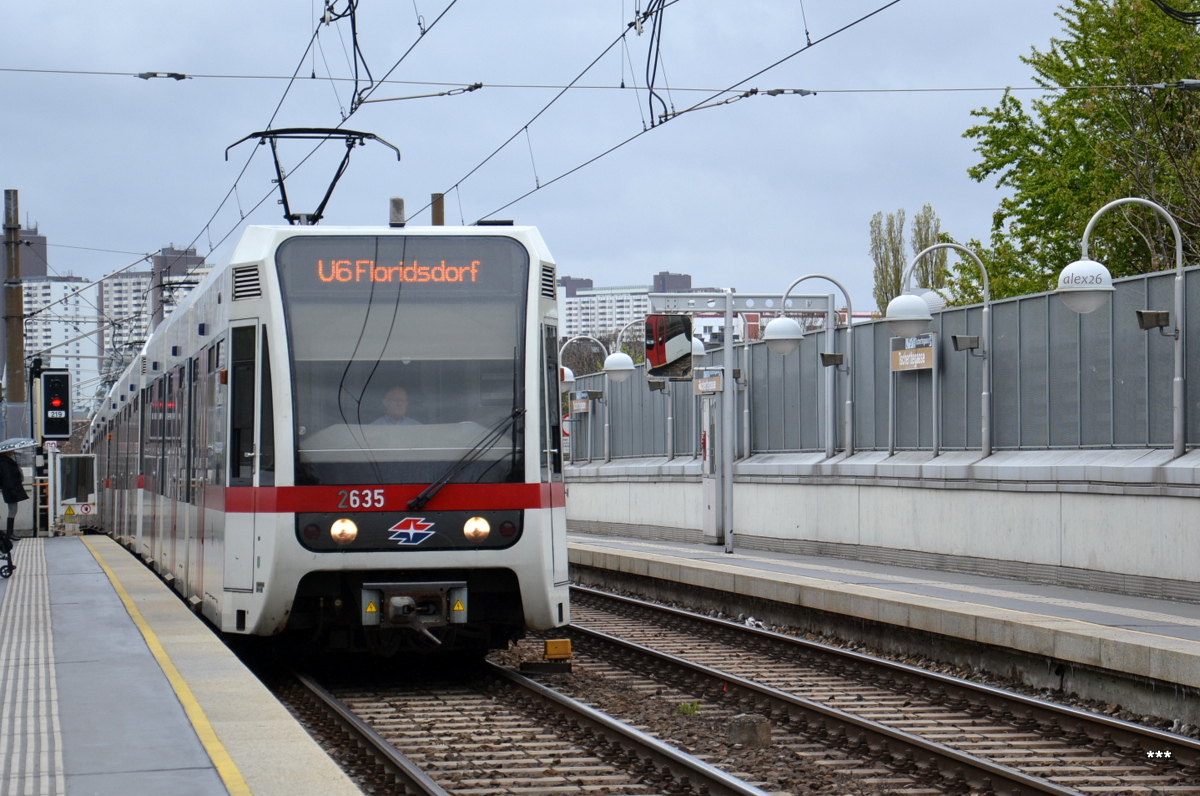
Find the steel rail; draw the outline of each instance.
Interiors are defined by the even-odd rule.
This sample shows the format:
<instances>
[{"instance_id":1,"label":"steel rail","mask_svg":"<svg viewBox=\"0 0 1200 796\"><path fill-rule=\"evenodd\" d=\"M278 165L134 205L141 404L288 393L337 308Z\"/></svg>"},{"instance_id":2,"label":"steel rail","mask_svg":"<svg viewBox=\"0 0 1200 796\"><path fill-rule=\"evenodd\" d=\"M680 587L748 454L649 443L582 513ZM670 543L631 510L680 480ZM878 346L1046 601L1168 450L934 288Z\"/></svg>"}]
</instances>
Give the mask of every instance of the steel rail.
<instances>
[{"instance_id":1,"label":"steel rail","mask_svg":"<svg viewBox=\"0 0 1200 796\"><path fill-rule=\"evenodd\" d=\"M770 796L766 792L651 736L511 670L490 662L485 662L488 671L496 677L505 679L550 704L552 709L568 716L571 721L588 728L623 748L634 752L641 758L649 758L658 768L668 770L683 786L716 796Z\"/></svg>"},{"instance_id":2,"label":"steel rail","mask_svg":"<svg viewBox=\"0 0 1200 796\"><path fill-rule=\"evenodd\" d=\"M1128 751L1144 753L1150 749L1171 753L1171 757L1184 766L1200 767L1200 743L1194 739L1101 714L1058 704L913 666L746 625L585 587L573 586L580 593L665 614L689 621L710 625L788 645L828 657L837 657L861 667L905 677L915 682L938 684L950 696L964 697L976 704L1001 704L1018 707L1034 718L1047 722L1057 722L1061 727L1080 730L1099 743L1114 743Z\"/></svg>"},{"instance_id":3,"label":"steel rail","mask_svg":"<svg viewBox=\"0 0 1200 796\"><path fill-rule=\"evenodd\" d=\"M1020 794L1049 794L1053 796L1079 796L1080 792L999 764L850 713L749 680L736 675L576 625L570 625L570 632L620 648L721 684L722 690L747 697L758 703L764 703L810 722L839 729L850 742L856 737L865 740L875 754L887 752L894 760L907 761L926 774L939 774L945 784L965 785L1002 796L1016 796Z\"/></svg>"},{"instance_id":4,"label":"steel rail","mask_svg":"<svg viewBox=\"0 0 1200 796\"><path fill-rule=\"evenodd\" d=\"M297 680L311 696L321 703L338 722L358 740L365 744L397 778L407 793L422 796L452 796L347 707L308 676L298 673L293 673Z\"/></svg>"}]
</instances>

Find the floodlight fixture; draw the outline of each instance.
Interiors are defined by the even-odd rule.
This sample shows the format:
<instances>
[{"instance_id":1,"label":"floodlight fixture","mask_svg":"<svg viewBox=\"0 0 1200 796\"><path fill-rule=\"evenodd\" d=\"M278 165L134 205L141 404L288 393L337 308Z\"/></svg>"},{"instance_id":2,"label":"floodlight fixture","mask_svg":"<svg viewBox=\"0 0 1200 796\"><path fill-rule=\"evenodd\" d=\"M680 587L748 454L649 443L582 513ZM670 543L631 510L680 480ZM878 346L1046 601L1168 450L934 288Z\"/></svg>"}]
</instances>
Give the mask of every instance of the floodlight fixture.
<instances>
[{"instance_id":1,"label":"floodlight fixture","mask_svg":"<svg viewBox=\"0 0 1200 796\"><path fill-rule=\"evenodd\" d=\"M1153 329L1166 327L1170 325L1170 311L1146 310L1137 310L1136 313L1139 329L1146 331Z\"/></svg>"},{"instance_id":2,"label":"floodlight fixture","mask_svg":"<svg viewBox=\"0 0 1200 796\"><path fill-rule=\"evenodd\" d=\"M953 345L955 351L964 351L962 350L973 351L979 347L979 336L975 335L960 335L956 334L951 336Z\"/></svg>"}]
</instances>

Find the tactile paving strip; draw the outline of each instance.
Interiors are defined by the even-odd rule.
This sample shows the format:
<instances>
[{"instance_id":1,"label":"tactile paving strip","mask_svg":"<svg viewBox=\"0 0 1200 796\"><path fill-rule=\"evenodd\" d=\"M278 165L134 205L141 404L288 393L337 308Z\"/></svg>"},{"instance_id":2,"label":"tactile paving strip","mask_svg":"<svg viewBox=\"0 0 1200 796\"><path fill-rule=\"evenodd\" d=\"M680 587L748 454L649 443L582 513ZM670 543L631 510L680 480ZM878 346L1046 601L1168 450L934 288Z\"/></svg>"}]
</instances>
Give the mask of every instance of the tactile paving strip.
<instances>
[{"instance_id":1,"label":"tactile paving strip","mask_svg":"<svg viewBox=\"0 0 1200 796\"><path fill-rule=\"evenodd\" d=\"M61 733L59 724L54 645L51 624L50 594L43 539L19 539L13 551L14 574L8 579L3 601L0 605L0 796L62 796L65 792Z\"/></svg>"}]
</instances>

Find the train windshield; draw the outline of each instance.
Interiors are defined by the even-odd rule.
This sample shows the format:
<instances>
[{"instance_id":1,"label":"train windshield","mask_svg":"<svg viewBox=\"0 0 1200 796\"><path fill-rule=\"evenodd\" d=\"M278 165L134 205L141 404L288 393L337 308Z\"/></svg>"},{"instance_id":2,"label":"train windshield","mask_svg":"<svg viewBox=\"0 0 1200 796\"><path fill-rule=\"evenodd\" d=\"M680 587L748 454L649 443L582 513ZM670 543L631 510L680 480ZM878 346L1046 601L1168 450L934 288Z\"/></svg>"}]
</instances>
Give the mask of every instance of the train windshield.
<instances>
[{"instance_id":1,"label":"train windshield","mask_svg":"<svg viewBox=\"0 0 1200 796\"><path fill-rule=\"evenodd\" d=\"M279 246L276 258L287 324L293 384L297 484L343 484L430 483L484 439L505 417L524 409L524 320L529 261L525 248L508 237L448 236L333 236L292 238ZM523 481L522 438L524 423L521 418L454 479L468 484Z\"/></svg>"}]
</instances>

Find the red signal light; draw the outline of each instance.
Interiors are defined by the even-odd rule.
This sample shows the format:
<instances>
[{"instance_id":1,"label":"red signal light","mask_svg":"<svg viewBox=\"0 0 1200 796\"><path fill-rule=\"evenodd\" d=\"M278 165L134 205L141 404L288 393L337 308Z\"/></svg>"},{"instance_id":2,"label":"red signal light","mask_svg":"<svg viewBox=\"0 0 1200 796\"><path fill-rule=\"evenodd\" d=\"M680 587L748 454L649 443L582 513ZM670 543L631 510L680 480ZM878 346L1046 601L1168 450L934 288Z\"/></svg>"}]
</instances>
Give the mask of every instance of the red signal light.
<instances>
[{"instance_id":1,"label":"red signal light","mask_svg":"<svg viewBox=\"0 0 1200 796\"><path fill-rule=\"evenodd\" d=\"M61 398L53 398L50 402L51 406L55 408L61 407L63 402Z\"/></svg>"}]
</instances>

